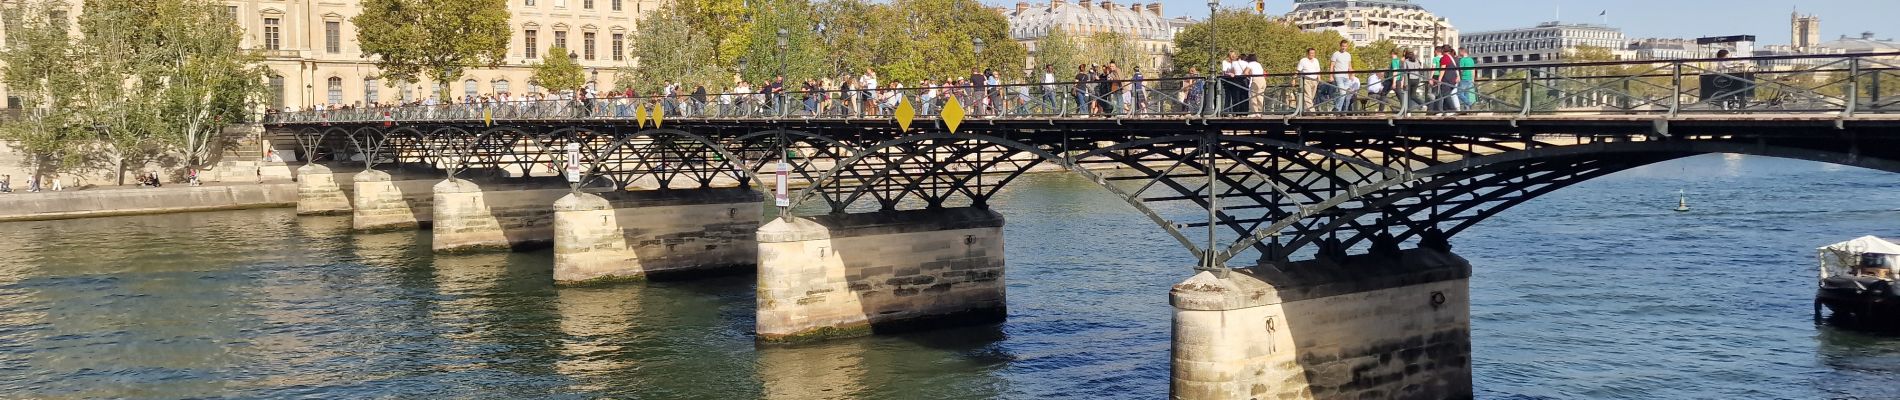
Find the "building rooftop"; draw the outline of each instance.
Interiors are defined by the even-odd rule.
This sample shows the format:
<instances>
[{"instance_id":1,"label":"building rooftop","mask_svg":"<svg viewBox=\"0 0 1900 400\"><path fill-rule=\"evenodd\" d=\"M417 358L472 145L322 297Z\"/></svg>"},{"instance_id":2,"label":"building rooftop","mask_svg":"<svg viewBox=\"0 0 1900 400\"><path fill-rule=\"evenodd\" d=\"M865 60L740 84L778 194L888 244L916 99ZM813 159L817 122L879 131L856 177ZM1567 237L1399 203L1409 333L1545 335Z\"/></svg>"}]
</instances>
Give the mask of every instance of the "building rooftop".
<instances>
[{"instance_id":1,"label":"building rooftop","mask_svg":"<svg viewBox=\"0 0 1900 400\"><path fill-rule=\"evenodd\" d=\"M1819 47L1838 49L1853 53L1879 53L1900 51L1900 43L1890 38L1875 40L1873 32L1865 32L1859 37L1850 37L1843 35L1837 40L1821 43Z\"/></svg>"},{"instance_id":2,"label":"building rooftop","mask_svg":"<svg viewBox=\"0 0 1900 400\"><path fill-rule=\"evenodd\" d=\"M1053 27L1089 27L1128 34L1137 39L1154 40L1171 40L1178 23L1162 16L1161 3L1135 3L1123 5L1110 1L1098 1L1082 0L1072 4L1063 0L1056 0L1049 3L1038 5L1019 3L1005 14L1010 23L1010 36L1018 40L1029 40L1047 36ZM1071 34L1083 35L1084 33L1071 31Z\"/></svg>"},{"instance_id":3,"label":"building rooftop","mask_svg":"<svg viewBox=\"0 0 1900 400\"><path fill-rule=\"evenodd\" d=\"M1295 0L1295 7L1293 11L1299 11L1336 8L1371 7L1378 7L1414 10L1424 10L1423 7L1405 0Z\"/></svg>"}]
</instances>

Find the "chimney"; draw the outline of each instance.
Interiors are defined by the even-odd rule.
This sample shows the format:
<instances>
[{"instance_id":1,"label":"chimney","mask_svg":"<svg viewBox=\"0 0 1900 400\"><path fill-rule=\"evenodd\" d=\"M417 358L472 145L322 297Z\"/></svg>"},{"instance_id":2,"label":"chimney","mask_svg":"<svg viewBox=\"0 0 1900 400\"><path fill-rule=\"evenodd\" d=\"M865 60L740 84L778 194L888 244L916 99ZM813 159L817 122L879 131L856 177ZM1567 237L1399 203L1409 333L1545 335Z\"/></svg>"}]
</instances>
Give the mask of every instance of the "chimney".
<instances>
[{"instance_id":1,"label":"chimney","mask_svg":"<svg viewBox=\"0 0 1900 400\"><path fill-rule=\"evenodd\" d=\"M1067 0L1051 0L1048 7L1052 10L1059 7L1067 4Z\"/></svg>"},{"instance_id":2,"label":"chimney","mask_svg":"<svg viewBox=\"0 0 1900 400\"><path fill-rule=\"evenodd\" d=\"M1018 2L1015 9L1018 14L1024 12L1030 8L1030 3L1026 2Z\"/></svg>"},{"instance_id":3,"label":"chimney","mask_svg":"<svg viewBox=\"0 0 1900 400\"><path fill-rule=\"evenodd\" d=\"M1092 0L1078 0L1078 4L1081 8L1086 9L1090 8L1092 4L1091 5Z\"/></svg>"},{"instance_id":4,"label":"chimney","mask_svg":"<svg viewBox=\"0 0 1900 400\"><path fill-rule=\"evenodd\" d=\"M1142 11L1143 3L1130 3L1129 6L1129 10L1138 14Z\"/></svg>"},{"instance_id":5,"label":"chimney","mask_svg":"<svg viewBox=\"0 0 1900 400\"><path fill-rule=\"evenodd\" d=\"M1116 4L1111 0L1102 0L1098 3L1098 7L1104 10L1115 10Z\"/></svg>"},{"instance_id":6,"label":"chimney","mask_svg":"<svg viewBox=\"0 0 1900 400\"><path fill-rule=\"evenodd\" d=\"M1875 38L1875 33L1870 31L1866 31L1861 34L1861 39L1866 40L1871 40Z\"/></svg>"},{"instance_id":7,"label":"chimney","mask_svg":"<svg viewBox=\"0 0 1900 400\"><path fill-rule=\"evenodd\" d=\"M1162 13L1162 4L1157 2L1158 3L1151 3L1146 6L1148 11L1159 17Z\"/></svg>"}]
</instances>

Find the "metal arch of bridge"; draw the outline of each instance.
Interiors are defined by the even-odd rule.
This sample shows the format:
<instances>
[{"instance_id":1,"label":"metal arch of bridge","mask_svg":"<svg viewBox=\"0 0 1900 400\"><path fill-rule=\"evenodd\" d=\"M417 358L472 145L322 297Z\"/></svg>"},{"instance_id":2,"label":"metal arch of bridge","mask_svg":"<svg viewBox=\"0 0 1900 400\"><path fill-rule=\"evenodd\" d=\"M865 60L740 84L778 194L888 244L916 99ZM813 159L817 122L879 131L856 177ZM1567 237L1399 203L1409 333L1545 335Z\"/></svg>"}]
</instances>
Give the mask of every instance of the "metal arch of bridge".
<instances>
[{"instance_id":1,"label":"metal arch of bridge","mask_svg":"<svg viewBox=\"0 0 1900 400\"><path fill-rule=\"evenodd\" d=\"M908 136L882 142L841 161L794 197L794 205L822 199L833 213L846 213L862 202L874 202L874 210L887 211L909 206L930 209L965 205L985 208L989 198L1022 174L1043 162L1054 162L1114 193L1162 228L1202 261L1198 269L1219 270L1248 246L1265 253L1273 248L1259 243L1240 245L1269 222L1314 213L1320 202L1378 178L1397 178L1402 172L1325 149L1259 136L1213 135L1177 135L1130 141L1077 154L1063 151L1052 143L1038 145L987 135L934 133ZM1162 211L1188 208L1206 211L1207 220L1177 222L1186 215L1170 215ZM1133 174L1100 174L1090 167L1105 164L1123 168ZM1348 178L1334 172L1349 169L1368 172ZM1238 248L1222 248L1230 235ZM1207 228L1199 237L1187 231L1192 228Z\"/></svg>"},{"instance_id":2,"label":"metal arch of bridge","mask_svg":"<svg viewBox=\"0 0 1900 400\"><path fill-rule=\"evenodd\" d=\"M1279 251L1294 252L1314 245L1321 256L1342 256L1346 248L1367 242L1375 251L1396 249L1397 243L1415 239L1423 246L1448 246L1448 238L1513 207L1553 191L1605 175L1658 162L1701 154L1726 153L1806 160L1900 173L1900 149L1882 148L1879 153L1861 154L1850 144L1844 151L1713 140L1678 140L1670 141L1635 141L1546 146L1466 158L1416 170L1406 179L1380 181L1354 189L1360 195L1330 199L1324 203L1333 209L1311 230L1297 235ZM1266 231L1280 233L1280 223ZM1362 203L1356 207L1341 206L1350 202Z\"/></svg>"}]
</instances>

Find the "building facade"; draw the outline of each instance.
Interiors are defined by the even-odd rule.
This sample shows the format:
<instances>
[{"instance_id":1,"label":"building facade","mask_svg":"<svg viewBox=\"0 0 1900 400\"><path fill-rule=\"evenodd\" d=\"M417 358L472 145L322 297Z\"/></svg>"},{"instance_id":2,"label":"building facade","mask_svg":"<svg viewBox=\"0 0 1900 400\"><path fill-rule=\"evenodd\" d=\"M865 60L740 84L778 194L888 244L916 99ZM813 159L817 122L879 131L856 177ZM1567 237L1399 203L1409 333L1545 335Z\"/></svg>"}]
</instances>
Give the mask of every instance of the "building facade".
<instances>
[{"instance_id":1,"label":"building facade","mask_svg":"<svg viewBox=\"0 0 1900 400\"><path fill-rule=\"evenodd\" d=\"M1819 17L1812 15L1803 15L1796 11L1791 14L1791 46L1798 50L1807 50L1820 44Z\"/></svg>"},{"instance_id":2,"label":"building facade","mask_svg":"<svg viewBox=\"0 0 1900 400\"><path fill-rule=\"evenodd\" d=\"M1124 34L1133 40L1142 53L1139 64L1152 71L1167 70L1172 56L1174 36L1194 21L1186 18L1166 18L1162 16L1162 5L1158 3L1132 3L1125 6L1109 1L1080 0L1073 4L1065 0L1053 0L1048 3L1036 5L1021 1L1011 10L1002 10L1010 26L1010 37L1021 43L1030 51L1029 65L1038 65L1034 57L1039 41L1059 29L1080 40L1098 32L1115 32Z\"/></svg>"},{"instance_id":3,"label":"building facade","mask_svg":"<svg viewBox=\"0 0 1900 400\"><path fill-rule=\"evenodd\" d=\"M1296 0L1294 9L1285 16L1287 21L1307 31L1335 31L1359 47L1381 40L1391 41L1401 49L1429 55L1432 47L1439 45L1460 45L1461 39L1457 29L1444 18L1435 15L1418 5L1406 0Z\"/></svg>"},{"instance_id":4,"label":"building facade","mask_svg":"<svg viewBox=\"0 0 1900 400\"><path fill-rule=\"evenodd\" d=\"M351 19L361 12L360 0L226 0L226 9L243 31L243 47L254 50L264 57L262 64L272 70L266 102L270 107L300 109L312 106L386 104L415 101L435 95L437 82L393 82L380 78L372 59L363 55ZM639 17L661 6L661 0L507 0L511 12L509 49L505 60L496 68L471 69L454 82L447 83L456 99L467 95L506 92L516 95L544 91L530 82L533 64L553 55L546 52L552 47L568 47L600 88L613 88L613 69L631 64L630 43ZM70 19L82 12L82 0L71 0Z\"/></svg>"},{"instance_id":5,"label":"building facade","mask_svg":"<svg viewBox=\"0 0 1900 400\"><path fill-rule=\"evenodd\" d=\"M1632 58L1638 60L1659 60L1702 59L1713 58L1718 50L1723 48L1719 46L1698 44L1694 39L1660 38L1648 38L1630 42L1626 49L1630 53Z\"/></svg>"},{"instance_id":6,"label":"building facade","mask_svg":"<svg viewBox=\"0 0 1900 400\"><path fill-rule=\"evenodd\" d=\"M1532 27L1471 33L1462 36L1463 48L1468 49L1480 66L1501 66L1550 63L1563 59L1566 54L1582 46L1590 46L1608 49L1614 59L1631 59L1633 56L1620 29L1597 24L1571 24L1556 22L1545 22ZM1480 72L1498 72L1496 69Z\"/></svg>"}]
</instances>

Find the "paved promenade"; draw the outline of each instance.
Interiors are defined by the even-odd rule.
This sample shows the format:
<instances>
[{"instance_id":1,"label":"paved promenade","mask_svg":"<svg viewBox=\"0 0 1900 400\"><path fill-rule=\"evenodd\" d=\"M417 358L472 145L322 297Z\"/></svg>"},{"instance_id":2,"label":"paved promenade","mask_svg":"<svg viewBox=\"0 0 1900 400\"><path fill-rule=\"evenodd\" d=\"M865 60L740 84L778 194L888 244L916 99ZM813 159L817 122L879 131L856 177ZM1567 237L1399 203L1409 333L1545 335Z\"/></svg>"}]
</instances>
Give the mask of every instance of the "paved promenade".
<instances>
[{"instance_id":1,"label":"paved promenade","mask_svg":"<svg viewBox=\"0 0 1900 400\"><path fill-rule=\"evenodd\" d=\"M0 193L0 222L11 221L48 220L142 214L153 214L255 208L294 207L298 199L295 182L279 180L260 183L244 182L211 183L194 187L179 183L155 188L128 186L101 187L78 190Z\"/></svg>"}]
</instances>

